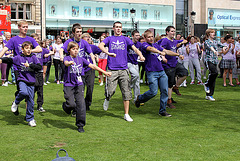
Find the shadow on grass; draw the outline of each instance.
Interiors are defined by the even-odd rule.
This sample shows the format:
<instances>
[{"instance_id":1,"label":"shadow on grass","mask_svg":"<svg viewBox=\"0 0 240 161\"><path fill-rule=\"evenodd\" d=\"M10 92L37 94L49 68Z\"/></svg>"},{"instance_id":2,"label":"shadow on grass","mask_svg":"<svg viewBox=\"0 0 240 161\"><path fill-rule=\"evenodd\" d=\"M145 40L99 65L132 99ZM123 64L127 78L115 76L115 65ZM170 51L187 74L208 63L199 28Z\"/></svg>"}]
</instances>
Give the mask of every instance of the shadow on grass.
<instances>
[{"instance_id":1,"label":"shadow on grass","mask_svg":"<svg viewBox=\"0 0 240 161\"><path fill-rule=\"evenodd\" d=\"M104 117L105 116L118 118L122 119L123 117L119 115L115 115L114 113L110 113L109 111L102 111L96 110L98 111L92 110L87 112L89 113L87 114L89 114L96 117Z\"/></svg>"},{"instance_id":2,"label":"shadow on grass","mask_svg":"<svg viewBox=\"0 0 240 161\"><path fill-rule=\"evenodd\" d=\"M64 119L63 121L61 120L45 119L44 118L42 122L47 128L51 128L49 125L53 126L60 129L64 129L68 128L69 129L76 130L76 126L72 126L74 125L67 123Z\"/></svg>"},{"instance_id":3,"label":"shadow on grass","mask_svg":"<svg viewBox=\"0 0 240 161\"><path fill-rule=\"evenodd\" d=\"M25 116L25 112L24 115L20 115L23 113L20 109L20 114L17 116L16 116L9 110L10 111L0 110L0 115L5 116L1 119L0 119L1 121L6 122L7 122L7 125L17 125L21 124L25 125L28 123L24 120Z\"/></svg>"}]
</instances>

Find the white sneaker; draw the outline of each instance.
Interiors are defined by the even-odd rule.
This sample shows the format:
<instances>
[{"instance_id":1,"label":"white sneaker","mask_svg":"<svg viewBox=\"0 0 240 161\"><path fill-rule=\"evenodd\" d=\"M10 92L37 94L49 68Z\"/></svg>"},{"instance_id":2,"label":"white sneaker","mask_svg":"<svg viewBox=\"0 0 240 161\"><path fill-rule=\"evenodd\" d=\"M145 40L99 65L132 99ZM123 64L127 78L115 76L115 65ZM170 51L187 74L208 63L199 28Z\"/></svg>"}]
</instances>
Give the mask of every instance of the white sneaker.
<instances>
[{"instance_id":1,"label":"white sneaker","mask_svg":"<svg viewBox=\"0 0 240 161\"><path fill-rule=\"evenodd\" d=\"M44 85L46 85L48 84L44 82Z\"/></svg>"},{"instance_id":2,"label":"white sneaker","mask_svg":"<svg viewBox=\"0 0 240 161\"><path fill-rule=\"evenodd\" d=\"M36 121L34 119L30 121L29 120L28 125L32 127L36 127Z\"/></svg>"},{"instance_id":3,"label":"white sneaker","mask_svg":"<svg viewBox=\"0 0 240 161\"><path fill-rule=\"evenodd\" d=\"M203 83L204 89L206 93L210 93L210 91L209 87L207 87L205 83Z\"/></svg>"},{"instance_id":4,"label":"white sneaker","mask_svg":"<svg viewBox=\"0 0 240 161\"><path fill-rule=\"evenodd\" d=\"M15 102L14 100L11 107L11 111L14 112L16 112L18 108L18 106Z\"/></svg>"},{"instance_id":5,"label":"white sneaker","mask_svg":"<svg viewBox=\"0 0 240 161\"><path fill-rule=\"evenodd\" d=\"M100 86L103 86L103 82L102 83L101 81Z\"/></svg>"},{"instance_id":6,"label":"white sneaker","mask_svg":"<svg viewBox=\"0 0 240 161\"><path fill-rule=\"evenodd\" d=\"M48 81L45 83L49 84L51 82Z\"/></svg>"},{"instance_id":7,"label":"white sneaker","mask_svg":"<svg viewBox=\"0 0 240 161\"><path fill-rule=\"evenodd\" d=\"M130 114L125 114L124 117L125 120L129 122L132 122L134 120L128 115Z\"/></svg>"},{"instance_id":8,"label":"white sneaker","mask_svg":"<svg viewBox=\"0 0 240 161\"><path fill-rule=\"evenodd\" d=\"M7 87L8 86L8 82L6 82L3 84L1 85Z\"/></svg>"},{"instance_id":9,"label":"white sneaker","mask_svg":"<svg viewBox=\"0 0 240 161\"><path fill-rule=\"evenodd\" d=\"M141 78L140 83L143 83L143 80Z\"/></svg>"},{"instance_id":10,"label":"white sneaker","mask_svg":"<svg viewBox=\"0 0 240 161\"><path fill-rule=\"evenodd\" d=\"M203 79L207 79L205 75L203 78Z\"/></svg>"},{"instance_id":11,"label":"white sneaker","mask_svg":"<svg viewBox=\"0 0 240 161\"><path fill-rule=\"evenodd\" d=\"M205 97L207 100L214 101L216 100L211 96L207 96Z\"/></svg>"},{"instance_id":12,"label":"white sneaker","mask_svg":"<svg viewBox=\"0 0 240 161\"><path fill-rule=\"evenodd\" d=\"M106 112L108 110L109 104L109 102L106 98L103 105L103 108Z\"/></svg>"}]
</instances>

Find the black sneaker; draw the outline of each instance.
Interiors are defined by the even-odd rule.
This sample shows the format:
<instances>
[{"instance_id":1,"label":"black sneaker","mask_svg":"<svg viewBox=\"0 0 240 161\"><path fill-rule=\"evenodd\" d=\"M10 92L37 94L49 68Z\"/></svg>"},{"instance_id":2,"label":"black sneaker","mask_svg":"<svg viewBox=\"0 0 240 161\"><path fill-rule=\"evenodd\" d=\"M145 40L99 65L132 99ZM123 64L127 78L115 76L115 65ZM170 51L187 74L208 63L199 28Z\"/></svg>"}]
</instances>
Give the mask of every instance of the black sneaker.
<instances>
[{"instance_id":1,"label":"black sneaker","mask_svg":"<svg viewBox=\"0 0 240 161\"><path fill-rule=\"evenodd\" d=\"M71 114L71 110L67 109L65 105L66 105L66 102L63 102L62 107L64 111L68 114Z\"/></svg>"},{"instance_id":2,"label":"black sneaker","mask_svg":"<svg viewBox=\"0 0 240 161\"><path fill-rule=\"evenodd\" d=\"M161 113L159 113L159 115L167 117L171 117L172 116L165 111Z\"/></svg>"},{"instance_id":3,"label":"black sneaker","mask_svg":"<svg viewBox=\"0 0 240 161\"><path fill-rule=\"evenodd\" d=\"M172 99L174 98L171 98L173 104L174 103L178 103Z\"/></svg>"},{"instance_id":4,"label":"black sneaker","mask_svg":"<svg viewBox=\"0 0 240 161\"><path fill-rule=\"evenodd\" d=\"M82 126L79 126L78 128L78 132L82 133L85 132Z\"/></svg>"},{"instance_id":5,"label":"black sneaker","mask_svg":"<svg viewBox=\"0 0 240 161\"><path fill-rule=\"evenodd\" d=\"M136 101L135 100L135 105L138 109L139 108L141 103L140 103L138 98L139 96L138 94Z\"/></svg>"}]
</instances>

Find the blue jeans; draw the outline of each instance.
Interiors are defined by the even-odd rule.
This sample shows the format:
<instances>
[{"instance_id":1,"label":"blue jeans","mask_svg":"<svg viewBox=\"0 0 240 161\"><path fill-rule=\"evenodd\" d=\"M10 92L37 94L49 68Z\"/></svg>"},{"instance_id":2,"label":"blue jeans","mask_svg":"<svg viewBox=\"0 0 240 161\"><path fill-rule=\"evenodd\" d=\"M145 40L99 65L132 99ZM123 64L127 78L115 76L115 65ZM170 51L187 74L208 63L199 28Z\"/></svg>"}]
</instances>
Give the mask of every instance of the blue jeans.
<instances>
[{"instance_id":1,"label":"blue jeans","mask_svg":"<svg viewBox=\"0 0 240 161\"><path fill-rule=\"evenodd\" d=\"M30 86L26 85L26 83L20 81L19 83L19 87L20 89L18 94L15 99L15 103L18 104L24 99L25 99L27 103L26 116L26 121L28 122L34 119L34 86Z\"/></svg>"},{"instance_id":2,"label":"blue jeans","mask_svg":"<svg viewBox=\"0 0 240 161\"><path fill-rule=\"evenodd\" d=\"M138 96L139 102L143 103L146 102L155 96L158 92L158 88L159 88L161 93L160 94L160 106L159 113L166 111L166 106L168 98L168 78L164 71L159 71L161 72L146 72L149 83L149 90L143 94Z\"/></svg>"}]
</instances>

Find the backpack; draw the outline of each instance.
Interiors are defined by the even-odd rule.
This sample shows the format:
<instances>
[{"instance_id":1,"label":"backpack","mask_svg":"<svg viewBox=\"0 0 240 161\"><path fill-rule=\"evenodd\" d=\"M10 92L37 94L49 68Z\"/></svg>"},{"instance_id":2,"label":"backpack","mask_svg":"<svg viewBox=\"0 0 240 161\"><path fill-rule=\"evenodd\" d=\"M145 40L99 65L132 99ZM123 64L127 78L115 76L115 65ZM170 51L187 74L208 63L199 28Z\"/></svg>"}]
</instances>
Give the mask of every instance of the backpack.
<instances>
[{"instance_id":1,"label":"backpack","mask_svg":"<svg viewBox=\"0 0 240 161\"><path fill-rule=\"evenodd\" d=\"M56 158L56 159L51 160L53 161L75 161L73 158L69 157L67 151L64 149L60 149L57 151ZM58 153L60 152L58 151L62 151L66 152L66 156L64 157L59 157Z\"/></svg>"}]
</instances>

